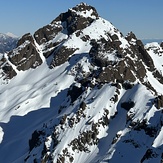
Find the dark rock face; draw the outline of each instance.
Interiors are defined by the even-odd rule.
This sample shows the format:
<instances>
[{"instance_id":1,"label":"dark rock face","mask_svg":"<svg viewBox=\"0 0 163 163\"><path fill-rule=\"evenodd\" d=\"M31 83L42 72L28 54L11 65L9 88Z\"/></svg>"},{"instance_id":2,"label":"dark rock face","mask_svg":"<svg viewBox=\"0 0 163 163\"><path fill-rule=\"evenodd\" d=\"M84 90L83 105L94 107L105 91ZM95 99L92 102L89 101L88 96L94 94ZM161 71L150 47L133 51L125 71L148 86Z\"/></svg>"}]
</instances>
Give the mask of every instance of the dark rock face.
<instances>
[{"instance_id":1,"label":"dark rock face","mask_svg":"<svg viewBox=\"0 0 163 163\"><path fill-rule=\"evenodd\" d=\"M163 108L163 95L161 95L157 97L156 100L156 106L159 110L162 106Z\"/></svg>"},{"instance_id":2,"label":"dark rock face","mask_svg":"<svg viewBox=\"0 0 163 163\"><path fill-rule=\"evenodd\" d=\"M126 37L126 38L131 44L132 40L137 40L137 39L134 33L131 31Z\"/></svg>"},{"instance_id":3,"label":"dark rock face","mask_svg":"<svg viewBox=\"0 0 163 163\"><path fill-rule=\"evenodd\" d=\"M88 132L83 132L79 137L73 140L72 141L70 144L72 147L73 152L74 150L78 150L82 152L82 151L86 152L90 152L89 151L86 146L87 144L90 145L94 145L98 143L98 140L97 135L99 134L94 131L86 131Z\"/></svg>"},{"instance_id":4,"label":"dark rock face","mask_svg":"<svg viewBox=\"0 0 163 163\"><path fill-rule=\"evenodd\" d=\"M128 111L135 106L135 103L132 101L127 101L129 102L125 102L121 103L121 107Z\"/></svg>"},{"instance_id":5,"label":"dark rock face","mask_svg":"<svg viewBox=\"0 0 163 163\"><path fill-rule=\"evenodd\" d=\"M123 82L125 83L122 83L122 86L125 90L132 89L132 88L134 85L127 82Z\"/></svg>"},{"instance_id":6,"label":"dark rock face","mask_svg":"<svg viewBox=\"0 0 163 163\"><path fill-rule=\"evenodd\" d=\"M31 157L36 158L42 156L38 160L34 158L34 162L39 162L42 158L42 162L52 162L54 156L57 158L57 163L63 163L68 160L68 162L74 162L74 152L92 152L89 147L96 146L100 143L101 136L99 137L102 128L109 126L110 122L113 124L111 120L120 115L119 113L119 109L126 114L125 117L124 121L127 120L126 126L136 131L144 130L145 134L156 138L158 129L153 126L148 125L147 120L141 121L134 121L133 118L136 114L131 108L137 109L136 105L138 101L134 99L128 100L122 95L130 91L137 82L147 86L150 90L154 90L148 81L148 79L144 80L147 72L146 67L148 67L149 71L152 71L156 78L161 79L160 74L155 70L153 62L150 56L145 49L141 41L137 40L136 36L132 32L125 38L127 39L126 44L121 40L119 33L116 33L112 35L106 32L104 37L100 35L99 40L92 39L89 35L84 35L83 29L91 24L98 16L95 9L83 3L69 10L65 13L60 14L52 23L38 30L34 35L35 39L29 34L24 35L18 42L16 49L9 53L9 61L8 64L5 58L1 59L0 65L4 73L8 75L8 78L12 78L16 73L12 67L13 63L18 70L25 70L36 67L42 63L39 52L37 48L36 43L44 45L44 55L48 60L48 65L50 62L50 68L61 65L68 61L70 65L66 70L70 69L69 67L73 66L75 67L73 72L80 72L83 76L77 80L76 74L74 74L74 78L75 82L71 84L70 88L66 88L67 96L62 104L56 107L58 114L55 120L51 119L48 125L44 123L45 130L35 130L31 136L29 143L29 154L25 161ZM52 40L61 32L67 35L74 34L84 42L90 43L92 47L89 52L89 54L75 54L76 49L65 46L64 40L56 41ZM62 140L64 142L64 132L66 133L69 129L72 131L76 129L78 130L81 124L89 126L85 130L75 131L75 137L69 139L68 143L55 155L53 154ZM109 102L103 108L102 101L96 105L96 99L103 97L101 94L105 88L106 92L108 87L114 87L115 92L110 96L106 97ZM155 106L159 109L163 107L163 95L156 97ZM132 139L123 139L123 142L132 144L136 148L140 148L139 144ZM87 65L88 75L83 75L84 71L75 65ZM113 139L112 144L116 144L121 137L121 132L118 132ZM153 155L153 151L148 150L142 159L142 163L149 155ZM102 115L94 118L90 113L96 113L96 109L99 109L97 114ZM89 17L84 17L83 14L88 12L91 13ZM38 154L34 148L39 148L41 155ZM151 103L147 103L147 110L149 105L153 106L153 100ZM91 112L88 109L95 109ZM132 94L135 90L135 89L131 90ZM69 107L72 111L68 112ZM114 112L114 108L118 110ZM69 36L66 43L69 41ZM98 91L101 92L98 96ZM103 115L101 113L103 109Z\"/></svg>"},{"instance_id":7,"label":"dark rock face","mask_svg":"<svg viewBox=\"0 0 163 163\"><path fill-rule=\"evenodd\" d=\"M144 48L144 46L142 42L136 38L135 34L131 32L126 37L126 38L128 41L130 43L133 54L134 54L133 57L136 55L138 57L138 61L139 60L143 59L142 60L146 65L149 69L151 71L155 70L154 69L154 64L152 59L148 53Z\"/></svg>"},{"instance_id":8,"label":"dark rock face","mask_svg":"<svg viewBox=\"0 0 163 163\"><path fill-rule=\"evenodd\" d=\"M151 158L156 158L157 156L157 155L152 149L148 149L144 155L140 162L142 163L146 160L149 160Z\"/></svg>"},{"instance_id":9,"label":"dark rock face","mask_svg":"<svg viewBox=\"0 0 163 163\"><path fill-rule=\"evenodd\" d=\"M52 40L58 33L58 32L62 31L62 27L60 23L58 22L54 22L50 24L46 26L45 26L42 28L41 28L34 33L34 37L36 40L38 44L41 44L50 41L48 40Z\"/></svg>"},{"instance_id":10,"label":"dark rock face","mask_svg":"<svg viewBox=\"0 0 163 163\"><path fill-rule=\"evenodd\" d=\"M98 18L98 14L95 8L91 6L84 4L86 3L82 3L80 4L75 7L71 9L70 9L65 13L60 14L52 23L56 21L66 22L65 23L65 28L67 28L68 34L69 35L76 31L80 29L80 30L83 29L91 24L94 20ZM85 17L77 13L79 12L83 12L83 14L86 14L86 12L92 12L90 16L92 16L90 17ZM93 15L94 17L93 19L92 17Z\"/></svg>"},{"instance_id":11,"label":"dark rock face","mask_svg":"<svg viewBox=\"0 0 163 163\"><path fill-rule=\"evenodd\" d=\"M155 70L153 73L154 77L162 84L163 84L163 76L157 71L159 70Z\"/></svg>"},{"instance_id":12,"label":"dark rock face","mask_svg":"<svg viewBox=\"0 0 163 163\"><path fill-rule=\"evenodd\" d=\"M17 47L21 45L26 41L28 40L30 42L34 44L34 41L32 35L29 33L28 33L24 35L18 40Z\"/></svg>"},{"instance_id":13,"label":"dark rock face","mask_svg":"<svg viewBox=\"0 0 163 163\"><path fill-rule=\"evenodd\" d=\"M104 40L106 39L101 39L98 41L92 40L91 45L93 46L92 47L89 53L93 63L100 67L104 67L100 71L98 76L98 80L101 82L113 82L118 81L122 83L124 82L122 81L127 81L134 82L136 79L136 77L140 79L142 81L146 74L146 71L144 66L141 61L142 60L133 60L129 57L125 55L128 54L123 49L119 47L121 43L119 40L117 35L113 35L112 38L109 36L112 39L109 41ZM114 60L110 60L106 58L106 55L112 55L114 58ZM136 49L133 51L134 55L135 55L139 54L140 56L138 49L134 47ZM132 55L131 53L131 49L129 49L129 54Z\"/></svg>"},{"instance_id":14,"label":"dark rock face","mask_svg":"<svg viewBox=\"0 0 163 163\"><path fill-rule=\"evenodd\" d=\"M81 12L84 11L84 12L92 10L91 16L99 17L98 16L98 14L95 8L91 6L86 4L87 3L81 3L75 7L71 8L77 12Z\"/></svg>"},{"instance_id":15,"label":"dark rock face","mask_svg":"<svg viewBox=\"0 0 163 163\"><path fill-rule=\"evenodd\" d=\"M161 42L160 45L163 49L163 42Z\"/></svg>"},{"instance_id":16,"label":"dark rock face","mask_svg":"<svg viewBox=\"0 0 163 163\"><path fill-rule=\"evenodd\" d=\"M24 71L29 69L30 68L35 68L43 63L42 62L42 61L34 43L33 37L29 34L25 34L18 42L18 46L17 49L14 50L9 53L9 59L13 65L14 63L15 67L16 65L18 70L22 70Z\"/></svg>"},{"instance_id":17,"label":"dark rock face","mask_svg":"<svg viewBox=\"0 0 163 163\"><path fill-rule=\"evenodd\" d=\"M34 37L36 41L39 45L44 44L45 46L44 52L43 53L46 58L54 52L59 44L63 42L65 40L56 40L53 44L52 42L47 44L47 42L48 42L54 39L57 35L57 34L61 32L68 35L68 36L78 30L81 30L90 25L94 20L98 18L98 14L96 10L91 6L84 4L86 3L82 3L64 13L62 13L54 20L49 24L38 30L34 33ZM85 17L84 15L86 15L86 12L90 12L91 13L90 16ZM81 39L87 41L85 40L89 39L89 36L84 37Z\"/></svg>"},{"instance_id":18,"label":"dark rock face","mask_svg":"<svg viewBox=\"0 0 163 163\"><path fill-rule=\"evenodd\" d=\"M0 61L0 66L2 70L2 76L4 76L4 79L10 79L17 75L17 74L13 68L11 64L15 65L17 70L22 70L24 71L29 69L30 68L35 68L40 65L42 64L42 60L40 57L40 55L35 45L33 37L28 33L29 34L25 34L22 38L18 40L17 44L17 48L11 51L7 54L8 56L8 60L3 56Z\"/></svg>"},{"instance_id":19,"label":"dark rock face","mask_svg":"<svg viewBox=\"0 0 163 163\"><path fill-rule=\"evenodd\" d=\"M44 28L41 28L34 33L34 37L36 41L39 45L44 44L44 48L43 55L47 58L55 49L61 42L61 41L56 40L56 42L52 42L48 43L48 41L50 41L54 39L58 33L62 31L63 29L63 28L60 22L59 21L55 21L57 22L54 22L48 25L43 27Z\"/></svg>"},{"instance_id":20,"label":"dark rock face","mask_svg":"<svg viewBox=\"0 0 163 163\"><path fill-rule=\"evenodd\" d=\"M62 64L67 61L68 61L69 56L70 56L77 50L75 49L70 49L66 47L62 46L59 49L58 46L63 40L56 40L55 42L47 43L50 41L54 39L59 32L62 32L68 35L69 35L78 30L84 29L84 28L88 26L96 19L98 19L98 14L95 8L84 3L81 3L75 7L71 9L70 9L65 13L60 14L56 19L46 26L42 28L41 28L35 32L34 37L29 33L25 34L22 38L18 40L16 49L11 51L8 55L9 61L14 65L15 65L18 70L22 70L24 71L29 69L30 68L35 68L43 63L40 57L39 53L35 44L35 40L39 45L44 43L44 49L43 53L45 57L49 57L53 52L54 56L54 57L51 63L50 67L58 66ZM16 75L16 73L13 69L11 65L8 63L3 67L4 74L7 74L7 78L11 78ZM88 37L90 36L84 36L81 38L84 42L91 38Z\"/></svg>"},{"instance_id":21,"label":"dark rock face","mask_svg":"<svg viewBox=\"0 0 163 163\"><path fill-rule=\"evenodd\" d=\"M160 47L157 43L156 45L152 45L152 44L147 47L145 47L148 53L149 50L149 54L151 50L154 54L155 55L161 57L162 57L163 51L162 46L161 48L161 43L163 45L161 42ZM149 70L152 70L152 73L155 78L162 84L163 84L163 77L161 72L158 68L157 70L157 67L155 64L156 67L152 66L153 68ZM153 61L150 61L151 64Z\"/></svg>"},{"instance_id":22,"label":"dark rock face","mask_svg":"<svg viewBox=\"0 0 163 163\"><path fill-rule=\"evenodd\" d=\"M10 79L14 77L15 75L16 77L16 72L15 71L9 63L7 63L7 61L4 56L3 56L0 61L0 66L2 70L2 77L3 75L5 79Z\"/></svg>"},{"instance_id":23,"label":"dark rock face","mask_svg":"<svg viewBox=\"0 0 163 163\"><path fill-rule=\"evenodd\" d=\"M66 62L67 60L68 62L68 58L78 49L72 49L74 48L71 49L64 46L61 47L61 48L54 52L54 57L51 63L50 67L52 68L56 66L58 66Z\"/></svg>"},{"instance_id":24,"label":"dark rock face","mask_svg":"<svg viewBox=\"0 0 163 163\"><path fill-rule=\"evenodd\" d=\"M56 49L57 51L57 48L61 42L60 41L56 42L52 43L52 42L48 44L47 43L44 48L43 55L46 57L44 58L48 58L52 53L53 55L53 51L54 53Z\"/></svg>"},{"instance_id":25,"label":"dark rock face","mask_svg":"<svg viewBox=\"0 0 163 163\"><path fill-rule=\"evenodd\" d=\"M40 137L39 139L40 135L41 135L45 134L41 131L34 131L32 135L32 137L29 141L30 152L33 148L34 148L41 144Z\"/></svg>"},{"instance_id":26,"label":"dark rock face","mask_svg":"<svg viewBox=\"0 0 163 163\"><path fill-rule=\"evenodd\" d=\"M2 69L4 73L3 75L5 76L5 79L11 79L15 76L17 75L17 74L14 69L13 69L11 65L10 65L6 62L4 66L2 66Z\"/></svg>"},{"instance_id":27,"label":"dark rock face","mask_svg":"<svg viewBox=\"0 0 163 163\"><path fill-rule=\"evenodd\" d=\"M104 39L102 39L96 42L95 40L93 40L91 42L92 47L89 53L91 58L93 59L91 60L95 63L94 64L100 67L105 67L109 65L110 64L112 64L112 62L106 59L105 56L108 52L108 54L113 52L114 50L113 46L112 48L112 43L111 41L107 41Z\"/></svg>"},{"instance_id":28,"label":"dark rock face","mask_svg":"<svg viewBox=\"0 0 163 163\"><path fill-rule=\"evenodd\" d=\"M120 46L122 43L119 39L117 35L116 34L112 35L108 35L110 34L107 35L111 38L112 42L111 43L113 49L117 50L117 56L122 57L122 55L125 56L126 54L123 49L123 48L120 47Z\"/></svg>"},{"instance_id":29,"label":"dark rock face","mask_svg":"<svg viewBox=\"0 0 163 163\"><path fill-rule=\"evenodd\" d=\"M83 92L83 91L82 87L78 88L80 87L73 86L72 87L68 92L68 96L72 97L71 98L71 102L73 103Z\"/></svg>"},{"instance_id":30,"label":"dark rock face","mask_svg":"<svg viewBox=\"0 0 163 163\"><path fill-rule=\"evenodd\" d=\"M143 44L139 39L137 42L139 53L140 54L142 55L140 56L141 58L144 62L149 68L152 72L154 69L154 64L152 59L145 49L144 50L144 45Z\"/></svg>"},{"instance_id":31,"label":"dark rock face","mask_svg":"<svg viewBox=\"0 0 163 163\"><path fill-rule=\"evenodd\" d=\"M131 82L134 82L136 78L135 77L132 72L131 69L130 69L125 66L125 62L124 61L120 61L117 65L116 68L112 67L111 66L104 69L99 75L99 77L98 77L101 82L111 82L118 81L122 83L122 82L127 80Z\"/></svg>"},{"instance_id":32,"label":"dark rock face","mask_svg":"<svg viewBox=\"0 0 163 163\"><path fill-rule=\"evenodd\" d=\"M81 4L71 9L70 9L66 12L61 14L54 20L48 25L41 28L37 31L35 32L34 36L38 44L41 44L53 39L59 32L67 32L68 36L77 30L79 30L83 29L91 24L94 20L98 18L98 14L96 10L91 6L81 3ZM78 12L83 12L83 14L86 14L87 10L88 12L92 12L90 17L85 17L77 13ZM92 15L93 16L95 17L92 18Z\"/></svg>"}]
</instances>

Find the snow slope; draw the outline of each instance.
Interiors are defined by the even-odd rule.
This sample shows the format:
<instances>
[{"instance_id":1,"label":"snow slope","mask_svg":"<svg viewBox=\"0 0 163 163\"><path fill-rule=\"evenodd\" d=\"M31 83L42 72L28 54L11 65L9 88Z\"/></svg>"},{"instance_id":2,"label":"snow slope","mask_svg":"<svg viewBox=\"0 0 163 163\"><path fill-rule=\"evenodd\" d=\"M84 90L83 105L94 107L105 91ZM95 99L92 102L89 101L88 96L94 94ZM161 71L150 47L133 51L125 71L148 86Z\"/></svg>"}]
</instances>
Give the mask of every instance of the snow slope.
<instances>
[{"instance_id":1,"label":"snow slope","mask_svg":"<svg viewBox=\"0 0 163 163\"><path fill-rule=\"evenodd\" d=\"M97 15L95 9L84 3L82 3L67 12L70 16L62 22L59 22L61 28L55 33L48 35L48 30L45 32L46 38L42 39L41 32L35 37L26 34L25 40L19 40L20 45L10 53L1 56L1 71L4 71L3 67L6 62L15 70L16 74L12 79L1 77L0 90L0 162L7 163L38 162L71 163L102 163L107 162L116 163L120 160L126 163L151 162L159 162L163 161L163 150L162 131L163 117L162 113L163 107L163 87L160 76L153 73L157 70L162 77L162 48L158 43L147 44L144 50L135 38L128 41L111 23ZM21 55L18 51L30 52L30 47L22 46L27 42L32 45L32 49L36 48L36 51L40 56L42 63L34 68L32 67L24 71L18 69L17 62L12 57ZM72 19L72 15L86 19L91 22L88 26L77 29L71 34L67 32L69 27L64 26ZM143 58L143 54L154 61L150 64ZM46 42L38 41L39 37ZM6 58L5 62L2 61L3 56ZM28 65L28 57L24 57L27 62ZM154 65L154 69L150 68Z\"/></svg>"}]
</instances>

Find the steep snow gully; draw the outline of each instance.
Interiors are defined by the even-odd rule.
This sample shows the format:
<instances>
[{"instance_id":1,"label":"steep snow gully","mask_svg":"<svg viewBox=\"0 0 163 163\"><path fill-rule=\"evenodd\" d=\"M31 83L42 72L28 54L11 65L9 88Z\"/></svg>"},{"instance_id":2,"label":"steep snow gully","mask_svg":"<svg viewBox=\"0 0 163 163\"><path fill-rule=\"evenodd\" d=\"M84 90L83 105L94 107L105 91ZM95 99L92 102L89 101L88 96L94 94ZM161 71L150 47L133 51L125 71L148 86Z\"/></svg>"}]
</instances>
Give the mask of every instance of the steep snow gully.
<instances>
[{"instance_id":1,"label":"steep snow gully","mask_svg":"<svg viewBox=\"0 0 163 163\"><path fill-rule=\"evenodd\" d=\"M163 56L163 43L149 43L144 46L131 31L126 37L115 27L108 21L100 17L95 8L85 3L81 3L61 14L49 24L39 29L32 35L28 33L18 40L17 45L13 50L0 54L0 162L7 163L41 163L46 163L50 162L59 163L116 163L120 161L127 163L133 162L134 163L159 163L163 162Z\"/></svg>"}]
</instances>

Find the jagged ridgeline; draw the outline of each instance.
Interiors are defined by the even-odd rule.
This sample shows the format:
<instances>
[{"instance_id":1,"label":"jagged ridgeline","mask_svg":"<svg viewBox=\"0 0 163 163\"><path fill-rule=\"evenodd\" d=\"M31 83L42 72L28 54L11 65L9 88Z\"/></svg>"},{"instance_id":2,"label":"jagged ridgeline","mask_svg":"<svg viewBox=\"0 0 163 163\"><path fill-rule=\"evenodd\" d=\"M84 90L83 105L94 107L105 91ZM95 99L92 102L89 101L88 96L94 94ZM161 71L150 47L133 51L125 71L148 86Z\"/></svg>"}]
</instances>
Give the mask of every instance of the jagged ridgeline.
<instances>
[{"instance_id":1,"label":"jagged ridgeline","mask_svg":"<svg viewBox=\"0 0 163 163\"><path fill-rule=\"evenodd\" d=\"M38 163L52 162L57 163L90 163L107 162L116 163L120 161L125 162L163 162L163 87L163 44L151 43L144 46L142 42L131 32L125 37L121 32L108 21L100 17L95 8L84 3L81 3L66 12L62 13L49 24L39 29L32 35L28 33L18 40L17 47L5 54L1 54L0 61L0 69L1 88L0 99L4 100L10 95L8 102L4 104L0 103L2 115L0 119L1 144L0 149L0 162L25 162L29 163L33 162ZM11 126L14 126L16 132L10 133ZM8 153L12 153L11 157L8 157ZM11 148L13 145L17 150Z\"/></svg>"}]
</instances>

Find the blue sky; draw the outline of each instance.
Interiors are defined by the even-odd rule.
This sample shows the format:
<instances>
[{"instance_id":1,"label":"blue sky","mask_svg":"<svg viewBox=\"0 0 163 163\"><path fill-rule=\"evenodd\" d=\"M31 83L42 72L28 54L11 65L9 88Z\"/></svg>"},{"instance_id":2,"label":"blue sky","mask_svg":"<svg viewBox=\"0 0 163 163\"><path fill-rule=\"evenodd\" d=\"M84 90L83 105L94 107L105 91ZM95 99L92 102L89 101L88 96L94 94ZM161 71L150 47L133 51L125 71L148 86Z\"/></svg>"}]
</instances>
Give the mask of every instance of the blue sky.
<instances>
[{"instance_id":1,"label":"blue sky","mask_svg":"<svg viewBox=\"0 0 163 163\"><path fill-rule=\"evenodd\" d=\"M163 39L163 0L85 0L84 2L88 3L96 8L100 16L110 21L116 27L125 35L132 30L136 35L139 39L145 38L158 38ZM72 7L83 1L81 0L0 0L0 18L1 22L0 27L0 33L4 33L11 32L19 36L29 32L33 34L37 29L49 23L58 16L61 12L65 12L68 8Z\"/></svg>"}]
</instances>

